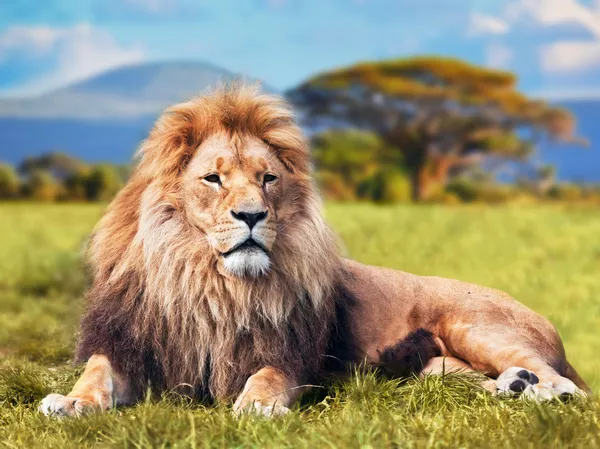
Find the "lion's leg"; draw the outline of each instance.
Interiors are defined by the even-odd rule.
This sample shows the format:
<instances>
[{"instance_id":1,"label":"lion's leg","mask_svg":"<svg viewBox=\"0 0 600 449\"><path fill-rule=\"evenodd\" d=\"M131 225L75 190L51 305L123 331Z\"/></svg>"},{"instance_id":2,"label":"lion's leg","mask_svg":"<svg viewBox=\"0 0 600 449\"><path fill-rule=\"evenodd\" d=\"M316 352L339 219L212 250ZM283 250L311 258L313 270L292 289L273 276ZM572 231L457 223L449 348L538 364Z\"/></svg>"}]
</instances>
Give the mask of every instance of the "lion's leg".
<instances>
[{"instance_id":1,"label":"lion's leg","mask_svg":"<svg viewBox=\"0 0 600 449\"><path fill-rule=\"evenodd\" d=\"M265 367L250 377L247 381L244 389L235 402L233 407L236 414L248 412L266 416L280 415L289 411L289 407L295 402L302 392L302 388L298 386L297 382L286 375L281 371L272 367Z\"/></svg>"},{"instance_id":2,"label":"lion's leg","mask_svg":"<svg viewBox=\"0 0 600 449\"><path fill-rule=\"evenodd\" d=\"M559 373L553 366L557 364L566 364L560 339L553 329L544 334L539 333L539 340L533 343L518 330L498 326L495 330L482 332L473 327L464 330L459 328L450 334L452 338L446 339L445 343L452 352L468 362L475 370L497 377L496 386L497 393L521 395L536 400L547 400L557 397L573 396L578 394L585 395L573 382Z\"/></svg>"},{"instance_id":3,"label":"lion's leg","mask_svg":"<svg viewBox=\"0 0 600 449\"><path fill-rule=\"evenodd\" d=\"M100 411L107 410L118 404L128 403L128 382L116 373L107 357L100 355L93 355L89 360L83 374L68 395L51 394L44 398L39 408L45 415L68 416L79 416L91 411Z\"/></svg>"},{"instance_id":4,"label":"lion's leg","mask_svg":"<svg viewBox=\"0 0 600 449\"><path fill-rule=\"evenodd\" d=\"M532 359L524 360L518 365L512 366L503 371L496 381L496 390L498 394L523 395L521 396L539 401L550 400L554 398L558 398L563 399L577 395L586 396L585 392L577 387L576 384L569 379L561 375L553 368L543 360L534 358Z\"/></svg>"},{"instance_id":5,"label":"lion's leg","mask_svg":"<svg viewBox=\"0 0 600 449\"><path fill-rule=\"evenodd\" d=\"M449 373L468 374L479 374L482 378L481 386L485 389L491 392L496 392L496 382L493 380L485 377L476 371L467 363L459 359L452 357L441 356L432 358L422 370L420 373L420 377L427 375L441 375Z\"/></svg>"}]
</instances>

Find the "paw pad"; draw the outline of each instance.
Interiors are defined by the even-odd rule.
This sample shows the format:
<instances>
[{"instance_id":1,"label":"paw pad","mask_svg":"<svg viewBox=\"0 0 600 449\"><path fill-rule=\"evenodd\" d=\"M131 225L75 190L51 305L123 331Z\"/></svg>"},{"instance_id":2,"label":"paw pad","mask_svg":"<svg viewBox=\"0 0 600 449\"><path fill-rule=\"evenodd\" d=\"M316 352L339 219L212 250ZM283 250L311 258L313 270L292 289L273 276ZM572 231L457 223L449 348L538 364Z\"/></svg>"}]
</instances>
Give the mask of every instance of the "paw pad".
<instances>
[{"instance_id":1,"label":"paw pad","mask_svg":"<svg viewBox=\"0 0 600 449\"><path fill-rule=\"evenodd\" d=\"M528 370L518 367L513 367L508 369L499 376L496 383L496 389L498 394L511 395L519 395L539 383L539 379L536 374Z\"/></svg>"}]
</instances>

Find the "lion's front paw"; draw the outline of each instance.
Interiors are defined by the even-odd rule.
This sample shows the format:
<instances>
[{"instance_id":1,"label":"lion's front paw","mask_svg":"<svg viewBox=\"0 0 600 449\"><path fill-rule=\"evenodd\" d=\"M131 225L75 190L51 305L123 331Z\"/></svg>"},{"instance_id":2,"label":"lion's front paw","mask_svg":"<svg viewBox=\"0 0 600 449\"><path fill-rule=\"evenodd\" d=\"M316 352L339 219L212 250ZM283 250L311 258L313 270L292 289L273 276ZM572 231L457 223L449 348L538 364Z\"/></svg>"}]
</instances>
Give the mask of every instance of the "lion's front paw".
<instances>
[{"instance_id":1,"label":"lion's front paw","mask_svg":"<svg viewBox=\"0 0 600 449\"><path fill-rule=\"evenodd\" d=\"M244 406L240 406L234 407L234 414L238 417L245 414L266 417L270 418L272 417L281 416L290 412L290 409L282 405L275 403L276 404L265 405L258 401L253 401L255 402L245 404Z\"/></svg>"},{"instance_id":2,"label":"lion's front paw","mask_svg":"<svg viewBox=\"0 0 600 449\"><path fill-rule=\"evenodd\" d=\"M97 406L91 401L75 397L70 397L58 394L50 394L43 399L41 404L38 409L47 416L66 417L64 416L74 417L78 417L88 413L97 409Z\"/></svg>"}]
</instances>

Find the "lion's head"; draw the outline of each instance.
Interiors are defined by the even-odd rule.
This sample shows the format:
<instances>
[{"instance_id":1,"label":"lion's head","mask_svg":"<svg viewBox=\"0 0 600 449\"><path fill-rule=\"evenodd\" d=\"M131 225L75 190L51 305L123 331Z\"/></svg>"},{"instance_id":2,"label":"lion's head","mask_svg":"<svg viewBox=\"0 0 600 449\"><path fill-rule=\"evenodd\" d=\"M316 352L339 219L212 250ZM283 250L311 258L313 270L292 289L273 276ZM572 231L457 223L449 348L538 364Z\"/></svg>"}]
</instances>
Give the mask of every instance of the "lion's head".
<instances>
[{"instance_id":1,"label":"lion's head","mask_svg":"<svg viewBox=\"0 0 600 449\"><path fill-rule=\"evenodd\" d=\"M277 157L267 141L255 136L230 134L223 132L209 137L202 143L184 171L181 182L182 203L190 224L201 230L214 253L219 267L233 276L257 276L266 274L270 269L272 253L275 249L278 231L295 218L292 194L301 182L295 174L289 171Z\"/></svg>"},{"instance_id":2,"label":"lion's head","mask_svg":"<svg viewBox=\"0 0 600 449\"><path fill-rule=\"evenodd\" d=\"M237 86L220 89L208 95L171 107L160 117L140 150L140 161L129 182L109 208L97 228L89 251L94 279L89 309L82 326L81 356L110 351L119 359L117 339L132 353L148 346L167 385L187 384L207 386L218 396L232 394L252 371L265 362L304 373L316 370L330 331L334 313L335 291L341 265L333 237L324 221L318 196L312 184L309 149L286 104L277 97L258 93L255 87ZM105 331L112 337L103 336L107 315L127 331ZM130 365L137 356L130 354L123 370L139 369Z\"/></svg>"}]
</instances>

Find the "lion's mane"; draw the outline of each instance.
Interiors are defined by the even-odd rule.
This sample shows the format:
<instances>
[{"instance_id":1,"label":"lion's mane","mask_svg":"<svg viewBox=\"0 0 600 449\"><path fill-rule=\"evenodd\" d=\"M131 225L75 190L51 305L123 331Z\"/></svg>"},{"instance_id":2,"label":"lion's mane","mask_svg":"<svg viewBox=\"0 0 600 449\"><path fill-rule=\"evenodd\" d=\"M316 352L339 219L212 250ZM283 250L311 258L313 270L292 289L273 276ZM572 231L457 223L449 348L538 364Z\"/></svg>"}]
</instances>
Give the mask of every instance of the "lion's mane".
<instances>
[{"instance_id":1,"label":"lion's mane","mask_svg":"<svg viewBox=\"0 0 600 449\"><path fill-rule=\"evenodd\" d=\"M135 397L142 396L149 385L156 390L178 390L197 396L227 398L242 390L246 378L266 365L271 365L303 382L319 375L326 355L330 352L341 298L341 263L333 236L324 221L319 199L311 180L309 149L287 106L278 98L258 93L254 87L236 86L216 90L212 94L169 108L158 120L139 152L140 159L129 182L112 203L94 231L89 250L92 285L88 293L86 312L82 320L77 354L80 361L96 353L107 355L117 370L129 378ZM257 278L230 278L217 272L217 260L200 231L189 224L178 192L181 174L203 140L215 132L258 137L268 144L300 184L284 199L295 209L294 218L279 231L273 254L273 267L268 275Z\"/></svg>"}]
</instances>

